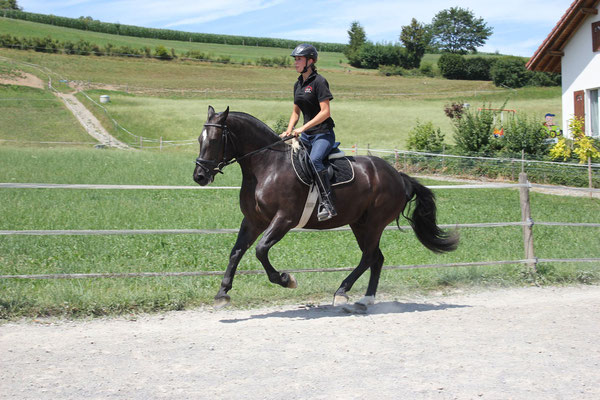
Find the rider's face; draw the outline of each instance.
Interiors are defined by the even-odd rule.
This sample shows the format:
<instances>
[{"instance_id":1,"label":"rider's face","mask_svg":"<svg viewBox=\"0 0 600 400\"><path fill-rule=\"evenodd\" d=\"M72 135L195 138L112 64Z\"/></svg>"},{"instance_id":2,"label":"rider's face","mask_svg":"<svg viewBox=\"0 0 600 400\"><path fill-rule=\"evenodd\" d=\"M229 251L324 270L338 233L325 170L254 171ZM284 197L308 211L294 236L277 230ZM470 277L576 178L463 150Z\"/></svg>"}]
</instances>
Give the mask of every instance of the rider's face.
<instances>
[{"instance_id":1,"label":"rider's face","mask_svg":"<svg viewBox=\"0 0 600 400\"><path fill-rule=\"evenodd\" d=\"M295 59L295 68L298 73L302 73L302 72L307 64L306 65L307 59L308 58L301 56L296 56ZM308 60L309 64L312 63L312 60Z\"/></svg>"}]
</instances>

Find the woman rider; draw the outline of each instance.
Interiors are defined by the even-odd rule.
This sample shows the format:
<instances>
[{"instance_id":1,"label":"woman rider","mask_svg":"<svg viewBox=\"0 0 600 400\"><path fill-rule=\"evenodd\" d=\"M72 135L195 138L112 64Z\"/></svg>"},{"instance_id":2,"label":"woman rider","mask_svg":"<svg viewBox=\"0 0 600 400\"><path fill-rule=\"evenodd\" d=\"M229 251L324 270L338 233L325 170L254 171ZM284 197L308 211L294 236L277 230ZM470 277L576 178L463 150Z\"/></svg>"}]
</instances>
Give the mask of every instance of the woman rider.
<instances>
[{"instance_id":1,"label":"woman rider","mask_svg":"<svg viewBox=\"0 0 600 400\"><path fill-rule=\"evenodd\" d=\"M294 86L294 104L287 130L280 135L282 137L291 136L299 137L309 152L311 161L315 167L322 189L322 193L317 216L320 222L331 218L337 214L333 204L331 187L323 161L328 155L335 143L334 122L330 115L330 102L333 98L327 80L322 76L318 74L315 66L318 56L316 48L308 44L299 44L290 55L295 58L295 68L300 75ZM294 128L299 119L301 111L304 118L304 124L298 128Z\"/></svg>"}]
</instances>

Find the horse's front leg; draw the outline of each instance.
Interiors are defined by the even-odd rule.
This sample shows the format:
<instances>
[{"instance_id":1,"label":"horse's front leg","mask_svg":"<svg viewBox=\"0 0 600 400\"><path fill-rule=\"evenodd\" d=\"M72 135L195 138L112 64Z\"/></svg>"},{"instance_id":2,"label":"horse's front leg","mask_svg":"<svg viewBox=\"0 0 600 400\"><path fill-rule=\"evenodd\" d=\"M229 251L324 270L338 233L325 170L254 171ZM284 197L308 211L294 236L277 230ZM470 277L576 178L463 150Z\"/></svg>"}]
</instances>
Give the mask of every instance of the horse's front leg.
<instances>
[{"instance_id":1,"label":"horse's front leg","mask_svg":"<svg viewBox=\"0 0 600 400\"><path fill-rule=\"evenodd\" d=\"M256 247L256 256L262 264L266 272L270 282L280 285L287 288L297 288L297 282L293 275L284 272L280 274L271 264L268 258L268 253L271 247L272 247L284 237L286 233L294 227L294 221L288 216L282 216L278 215L273 219Z\"/></svg>"},{"instance_id":2,"label":"horse's front leg","mask_svg":"<svg viewBox=\"0 0 600 400\"><path fill-rule=\"evenodd\" d=\"M215 298L214 307L219 308L226 306L230 301L230 297L227 293L232 287L234 276L238 265L241 259L247 250L254 242L261 232L261 230L256 228L245 218L242 221L236 242L230 254L229 262L222 280L220 288Z\"/></svg>"}]
</instances>

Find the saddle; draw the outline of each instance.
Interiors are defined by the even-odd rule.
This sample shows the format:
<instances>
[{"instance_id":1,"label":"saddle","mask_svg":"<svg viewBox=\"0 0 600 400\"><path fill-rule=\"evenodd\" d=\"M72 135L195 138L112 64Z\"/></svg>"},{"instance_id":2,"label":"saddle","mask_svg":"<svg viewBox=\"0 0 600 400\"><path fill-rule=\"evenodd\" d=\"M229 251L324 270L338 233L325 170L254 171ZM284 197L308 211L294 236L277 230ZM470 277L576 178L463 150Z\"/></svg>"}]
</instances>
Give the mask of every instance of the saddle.
<instances>
[{"instance_id":1,"label":"saddle","mask_svg":"<svg viewBox=\"0 0 600 400\"><path fill-rule=\"evenodd\" d=\"M329 155L327 159L324 163L327 168L328 176L332 186L342 185L353 181L354 177L354 168L352 164L353 158L345 156L345 153L336 147ZM316 181L316 173L311 164L308 152L304 148L300 148L291 152L291 159L293 167L299 180L307 186L311 186Z\"/></svg>"}]
</instances>

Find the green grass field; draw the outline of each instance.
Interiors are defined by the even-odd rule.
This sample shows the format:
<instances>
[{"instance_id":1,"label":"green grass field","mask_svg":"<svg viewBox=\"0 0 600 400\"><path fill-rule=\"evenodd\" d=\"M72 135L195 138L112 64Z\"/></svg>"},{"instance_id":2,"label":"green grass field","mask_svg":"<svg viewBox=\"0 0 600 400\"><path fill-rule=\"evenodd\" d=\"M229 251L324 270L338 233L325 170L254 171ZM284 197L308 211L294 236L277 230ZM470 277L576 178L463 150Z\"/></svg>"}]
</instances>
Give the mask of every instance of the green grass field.
<instances>
[{"instance_id":1,"label":"green grass field","mask_svg":"<svg viewBox=\"0 0 600 400\"><path fill-rule=\"evenodd\" d=\"M297 74L290 68L262 68L249 66L204 64L192 62L126 59L121 58L72 56L8 50L0 50L1 54L17 63L27 62L46 67L55 73L55 82L60 79L109 85L109 90L88 90L89 95L97 101L101 94L110 94L112 101L107 107L112 117L128 130L138 136L168 140L192 139L198 136L198 124L204 121L208 104L220 111L229 106L233 110L248 112L272 126L280 118L288 119L291 111L292 86ZM405 148L407 136L418 120L422 122L430 121L446 135L446 142L452 143L453 127L444 113L445 105L456 101L470 103L472 107L499 107L507 100L506 108L515 109L520 113L534 115L542 121L545 113L551 111L560 116L560 88L525 88L513 91L494 87L491 82L475 81L454 81L437 78L415 77L387 77L360 71L346 72L334 69L322 69L329 82L335 98L331 105L338 138L347 147L356 144L363 148L369 145L373 148ZM88 102L88 106L100 119L105 118L102 110ZM130 143L131 137L117 134L118 138Z\"/></svg>"},{"instance_id":2,"label":"green grass field","mask_svg":"<svg viewBox=\"0 0 600 400\"><path fill-rule=\"evenodd\" d=\"M25 71L47 80L49 75L60 90L69 90L60 80L106 85L86 92L97 101L101 93L112 96L107 108L110 116L136 135L167 140L196 139L209 106L247 112L272 125L281 117L288 118L291 108L291 89L297 74L292 69L86 56L72 56L0 49L0 74L7 75ZM182 146L170 151L123 151L92 149L89 144L67 146L40 142L91 142L69 112L48 90L0 85L0 174L0 182L191 185L197 145ZM560 113L560 88L528 88L511 91L496 88L489 82L468 82L418 77L384 77L372 72L341 68L339 54L324 54L319 64L335 95L332 110L341 147L405 148L407 135L417 121L431 121L442 129L449 144L452 140L450 120L444 116L443 107L453 101L469 102L472 107L498 107L508 99L506 107L541 117L548 111ZM49 229L124 229L237 228L241 220L237 191L90 190L4 189L0 191L0 230ZM84 273L91 272L167 272L224 269L235 234L212 235L34 236L0 236L0 274ZM49 315L84 316L178 309L210 304L221 280L217 277L32 281L0 280L0 319ZM595 265L542 264L533 278L522 265L413 271L385 271L379 288L382 296L399 296L406 293L469 286L580 283L599 282L600 274ZM386 231L381 244L388 265L518 259L523 257L521 227L461 230L461 246L456 252L439 257L427 251L410 232ZM355 266L361 255L350 232L291 233L270 252L273 264L279 269ZM447 224L521 220L517 190L437 190L440 223ZM231 293L236 307L275 302L304 302L328 300L346 274L298 273L299 289L292 291L272 286L264 276L239 276ZM600 252L596 229L534 227L537 258L596 257ZM600 202L587 199L558 197L532 193L532 217L538 221L600 222ZM0 19L0 33L45 36L40 27ZM264 52L261 48L216 46L215 55L240 52L239 59L282 54ZM215 186L239 186L241 179L239 168L232 166L216 179ZM107 115L83 96L77 95L111 131L129 143L131 139L115 130ZM241 263L241 269L261 269L252 247ZM362 296L367 280L364 276L355 287L352 295ZM58 29L66 41L84 32Z\"/></svg>"},{"instance_id":3,"label":"green grass field","mask_svg":"<svg viewBox=\"0 0 600 400\"><path fill-rule=\"evenodd\" d=\"M122 229L237 228L241 220L236 191L91 190L21 189L2 189L0 193L1 230L43 229ZM43 236L0 236L0 274L171 272L224 269L235 234L203 235ZM55 315L78 316L178 309L211 303L220 281L219 277L192 278L145 278L42 281L0 280L0 317ZM2 148L0 152L0 182L23 182L190 185L194 154L74 149L32 149ZM410 232L387 231L381 244L388 265L520 259L523 253L520 227L490 229L461 229L461 245L456 252L440 256L427 251ZM521 285L533 282L522 265L414 271L386 271L379 290L383 296L396 296L413 291L484 285ZM351 232L290 233L269 254L278 269L331 268L356 265L361 256ZM510 221L520 221L518 192L514 190L438 190L439 222L445 224ZM300 286L295 292L272 286L264 276L239 276L232 293L236 306L292 301L322 301L330 296L344 277L345 273L297 274ZM535 227L536 256L542 258L593 257L600 253L596 229ZM535 221L600 222L600 202L579 198L557 197L532 193L532 211ZM600 276L596 265L540 265L540 274L534 279L539 283L596 283ZM241 180L239 168L234 166L218 177L214 185L237 186ZM241 263L240 269L261 269L252 247ZM357 297L365 291L365 276L357 284L352 293Z\"/></svg>"},{"instance_id":4,"label":"green grass field","mask_svg":"<svg viewBox=\"0 0 600 400\"><path fill-rule=\"evenodd\" d=\"M0 137L4 144L40 146L40 141L53 142L88 143L94 142L59 99L49 92L51 91L10 85L0 85Z\"/></svg>"},{"instance_id":5,"label":"green grass field","mask_svg":"<svg viewBox=\"0 0 600 400\"><path fill-rule=\"evenodd\" d=\"M188 51L197 51L209 55L213 60L222 57L229 57L233 63L254 62L261 58L269 58L289 56L291 49L250 46L224 45L218 44L163 40L123 36L59 27L51 25L0 17L0 34L9 34L19 37L44 37L49 36L62 42L67 41L75 42L82 40L104 47L108 42L118 47L123 45L141 49L147 46L154 50L157 46L162 45L169 49L174 49L177 55L181 55ZM348 66L346 57L342 53L320 52L319 64L325 68L344 69L355 69Z\"/></svg>"}]
</instances>

